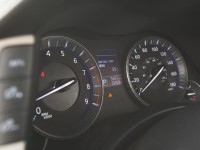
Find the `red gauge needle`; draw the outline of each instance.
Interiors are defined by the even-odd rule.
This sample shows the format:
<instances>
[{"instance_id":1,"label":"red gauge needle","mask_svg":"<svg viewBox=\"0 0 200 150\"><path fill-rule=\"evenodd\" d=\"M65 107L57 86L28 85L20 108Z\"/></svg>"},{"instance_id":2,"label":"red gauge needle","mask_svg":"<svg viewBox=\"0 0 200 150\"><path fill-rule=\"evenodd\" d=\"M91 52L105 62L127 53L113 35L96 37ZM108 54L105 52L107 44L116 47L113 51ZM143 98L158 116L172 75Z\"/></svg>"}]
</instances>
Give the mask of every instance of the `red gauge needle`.
<instances>
[{"instance_id":1,"label":"red gauge needle","mask_svg":"<svg viewBox=\"0 0 200 150\"><path fill-rule=\"evenodd\" d=\"M36 100L37 101L38 101L57 92L59 92L66 88L72 86L75 82L76 84L76 80L75 78L71 78L69 79L64 79L58 80L54 82L52 87L49 88L42 91L40 95Z\"/></svg>"},{"instance_id":2,"label":"red gauge needle","mask_svg":"<svg viewBox=\"0 0 200 150\"><path fill-rule=\"evenodd\" d=\"M144 89L140 92L142 93L153 83L162 72L164 69L164 65L156 74L145 87L146 88L142 88Z\"/></svg>"}]
</instances>

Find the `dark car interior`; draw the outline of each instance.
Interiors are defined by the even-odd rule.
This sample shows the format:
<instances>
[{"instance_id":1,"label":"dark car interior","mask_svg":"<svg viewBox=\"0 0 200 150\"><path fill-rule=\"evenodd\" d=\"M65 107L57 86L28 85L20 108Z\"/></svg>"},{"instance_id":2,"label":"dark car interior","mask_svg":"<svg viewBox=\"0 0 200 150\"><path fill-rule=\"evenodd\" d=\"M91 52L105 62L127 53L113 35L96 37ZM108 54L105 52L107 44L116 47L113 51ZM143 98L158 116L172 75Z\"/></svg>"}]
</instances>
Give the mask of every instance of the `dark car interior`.
<instances>
[{"instance_id":1,"label":"dark car interior","mask_svg":"<svg viewBox=\"0 0 200 150\"><path fill-rule=\"evenodd\" d=\"M200 149L200 134L199 130L200 124L200 105L200 0L166 0L162 1L156 0L95 0L91 1L83 0L16 0L21 2L0 19L0 133L0 150L196 150ZM0 14L7 10L9 2L2 0L2 7L0 2Z\"/></svg>"}]
</instances>

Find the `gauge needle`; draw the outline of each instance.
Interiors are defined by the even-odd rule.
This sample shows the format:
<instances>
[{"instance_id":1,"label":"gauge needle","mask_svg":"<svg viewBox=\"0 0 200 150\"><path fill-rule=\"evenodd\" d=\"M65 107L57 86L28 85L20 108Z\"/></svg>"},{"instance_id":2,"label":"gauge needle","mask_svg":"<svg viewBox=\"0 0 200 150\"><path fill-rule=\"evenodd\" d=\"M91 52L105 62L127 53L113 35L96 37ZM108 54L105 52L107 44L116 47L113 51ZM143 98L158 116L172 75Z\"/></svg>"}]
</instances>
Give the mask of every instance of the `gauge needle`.
<instances>
[{"instance_id":1,"label":"gauge needle","mask_svg":"<svg viewBox=\"0 0 200 150\"><path fill-rule=\"evenodd\" d=\"M35 100L38 101L46 97L51 95L64 89L73 85L76 81L76 79L74 78L69 78L71 79L67 79L59 80L54 82L53 87L47 88L49 89L43 90L46 91L41 93L43 94L39 94L41 95Z\"/></svg>"},{"instance_id":2,"label":"gauge needle","mask_svg":"<svg viewBox=\"0 0 200 150\"><path fill-rule=\"evenodd\" d=\"M195 93L189 93L186 95L191 96L193 96L197 94Z\"/></svg>"},{"instance_id":3,"label":"gauge needle","mask_svg":"<svg viewBox=\"0 0 200 150\"><path fill-rule=\"evenodd\" d=\"M151 85L162 72L164 68L164 65L151 80L145 87L141 92L142 93Z\"/></svg>"}]
</instances>

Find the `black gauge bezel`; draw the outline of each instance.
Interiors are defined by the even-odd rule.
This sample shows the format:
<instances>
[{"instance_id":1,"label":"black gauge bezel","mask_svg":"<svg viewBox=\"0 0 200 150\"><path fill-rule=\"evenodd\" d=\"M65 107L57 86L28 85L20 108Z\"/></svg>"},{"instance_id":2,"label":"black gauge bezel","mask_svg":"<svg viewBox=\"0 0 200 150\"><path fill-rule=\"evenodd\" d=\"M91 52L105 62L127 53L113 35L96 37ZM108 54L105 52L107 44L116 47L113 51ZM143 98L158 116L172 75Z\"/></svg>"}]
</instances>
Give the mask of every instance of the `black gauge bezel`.
<instances>
[{"instance_id":1,"label":"black gauge bezel","mask_svg":"<svg viewBox=\"0 0 200 150\"><path fill-rule=\"evenodd\" d=\"M76 45L80 46L85 52L83 53L87 53L87 54L91 60L93 65L95 65L96 69L95 69L97 73L96 74L98 77L99 83L99 87L94 87L94 85L98 85L92 82L93 83L92 88L100 88L101 92L101 95L99 96L100 102L98 108L96 109L90 106L91 107L88 113L93 111L96 114L92 114L92 115L87 117L88 119L86 120L84 120L85 116L81 119L83 120L78 123L83 122L81 123L85 126L81 127L77 127L79 126L77 125L74 127L72 132L69 132L69 134L64 136L55 135L47 132L33 124L34 129L40 134L41 134L49 138L57 139L61 139L60 140L73 138L83 133L84 132L94 123L98 116L101 109L103 103L103 99L104 91L103 86L101 81L102 77L101 73L97 64L94 58L88 50L83 45L76 41L68 37L62 36L46 36L42 38L41 37L41 41L43 39L49 39L54 38L60 40L58 39L63 39L63 38L67 40L73 44ZM86 58L78 58L83 60ZM40 49L43 50L44 48ZM87 64L86 66L88 67ZM95 80L97 79L92 79ZM79 82L81 82L80 80ZM77 128L77 132L76 130ZM89 120L89 123L88 121Z\"/></svg>"},{"instance_id":2,"label":"black gauge bezel","mask_svg":"<svg viewBox=\"0 0 200 150\"><path fill-rule=\"evenodd\" d=\"M128 88L129 88L132 95L137 98L138 102L143 105L145 106L154 105L155 103L152 103L147 102L140 97L135 90L131 82L129 73L129 63L130 57L135 47L139 44L145 41L146 40L158 40L163 41L168 44L171 45L181 59L181 63L177 68L180 69L180 65L184 68L184 77L181 77L185 79L184 82L184 90L182 90L182 93L177 96L176 96L178 100L173 103L180 102L181 102L181 98L183 98L184 94L185 93L188 81L188 75L187 68L186 64L182 55L176 46L171 42L165 39L160 37L161 36L147 36L143 38L142 38L133 45L128 52L128 55L126 57L126 72L125 70L126 75L126 79L128 84ZM155 104L160 104L162 103L157 103Z\"/></svg>"}]
</instances>

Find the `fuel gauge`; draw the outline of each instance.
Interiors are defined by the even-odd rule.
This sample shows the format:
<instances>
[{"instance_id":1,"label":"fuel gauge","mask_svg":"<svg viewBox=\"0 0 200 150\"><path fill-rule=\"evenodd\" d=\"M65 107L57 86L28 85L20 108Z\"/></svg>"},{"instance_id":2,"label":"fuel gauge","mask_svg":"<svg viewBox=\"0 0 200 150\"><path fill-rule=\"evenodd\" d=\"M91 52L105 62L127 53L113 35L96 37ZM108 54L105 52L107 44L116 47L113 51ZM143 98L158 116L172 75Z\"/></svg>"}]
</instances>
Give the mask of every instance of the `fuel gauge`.
<instances>
[{"instance_id":1,"label":"fuel gauge","mask_svg":"<svg viewBox=\"0 0 200 150\"><path fill-rule=\"evenodd\" d=\"M200 101L200 86L197 82L189 80L186 92L184 98L184 102L188 104L190 104L199 103Z\"/></svg>"}]
</instances>

